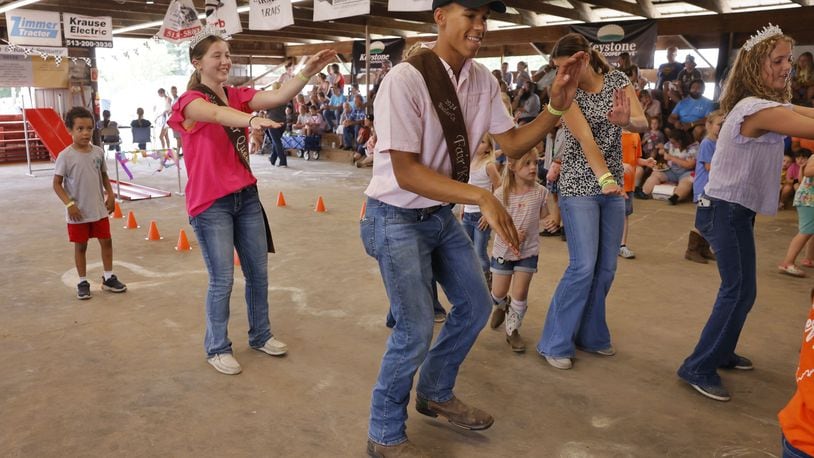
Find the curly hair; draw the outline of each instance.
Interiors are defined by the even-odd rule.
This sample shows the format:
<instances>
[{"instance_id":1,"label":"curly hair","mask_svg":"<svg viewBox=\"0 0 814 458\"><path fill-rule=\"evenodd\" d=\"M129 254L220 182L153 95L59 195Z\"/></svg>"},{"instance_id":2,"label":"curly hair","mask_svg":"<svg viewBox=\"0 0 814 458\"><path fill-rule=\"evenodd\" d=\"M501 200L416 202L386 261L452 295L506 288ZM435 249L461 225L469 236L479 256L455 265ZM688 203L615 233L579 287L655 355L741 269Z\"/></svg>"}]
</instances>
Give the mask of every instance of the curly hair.
<instances>
[{"instance_id":1,"label":"curly hair","mask_svg":"<svg viewBox=\"0 0 814 458\"><path fill-rule=\"evenodd\" d=\"M779 35L763 40L756 44L747 52L743 47L739 50L734 64L725 83L720 102L720 108L724 115L728 114L740 100L752 96L778 102L787 103L791 98L791 85L789 80L783 90L775 90L766 86L762 78L763 64L777 44L782 41L788 42L792 47L795 41L787 35Z\"/></svg>"}]
</instances>

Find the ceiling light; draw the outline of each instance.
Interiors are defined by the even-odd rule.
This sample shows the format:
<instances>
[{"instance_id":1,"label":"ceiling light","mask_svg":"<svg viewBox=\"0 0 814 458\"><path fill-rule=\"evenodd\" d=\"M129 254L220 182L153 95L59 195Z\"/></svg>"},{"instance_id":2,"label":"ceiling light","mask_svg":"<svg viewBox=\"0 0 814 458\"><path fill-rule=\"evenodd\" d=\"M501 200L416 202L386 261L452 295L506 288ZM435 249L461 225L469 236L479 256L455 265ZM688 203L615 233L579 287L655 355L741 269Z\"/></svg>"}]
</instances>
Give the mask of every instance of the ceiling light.
<instances>
[{"instance_id":1,"label":"ceiling light","mask_svg":"<svg viewBox=\"0 0 814 458\"><path fill-rule=\"evenodd\" d=\"M13 2L3 6L0 6L0 14L8 12L15 9L19 8L39 2L41 0L20 0Z\"/></svg>"}]
</instances>

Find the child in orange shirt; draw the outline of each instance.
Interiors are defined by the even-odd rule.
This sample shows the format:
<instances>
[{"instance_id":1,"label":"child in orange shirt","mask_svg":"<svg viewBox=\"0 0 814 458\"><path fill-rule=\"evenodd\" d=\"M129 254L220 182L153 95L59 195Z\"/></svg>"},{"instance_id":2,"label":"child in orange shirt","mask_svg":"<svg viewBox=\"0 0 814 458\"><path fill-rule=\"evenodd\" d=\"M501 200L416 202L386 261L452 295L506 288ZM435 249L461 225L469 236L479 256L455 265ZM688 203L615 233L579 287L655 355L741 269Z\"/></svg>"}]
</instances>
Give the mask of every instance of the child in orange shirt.
<instances>
[{"instance_id":1,"label":"child in orange shirt","mask_svg":"<svg viewBox=\"0 0 814 458\"><path fill-rule=\"evenodd\" d=\"M635 178L637 167L642 166L653 167L657 164L654 158L642 159L642 144L640 134L634 133L623 130L621 140L624 171L624 190L626 194L625 207L625 220L622 240L619 252L619 256L626 259L631 259L635 257L635 253L626 246L628 231L628 218L633 212L633 192L635 188Z\"/></svg>"},{"instance_id":2,"label":"child in orange shirt","mask_svg":"<svg viewBox=\"0 0 814 458\"><path fill-rule=\"evenodd\" d=\"M812 306L805 326L799 362L796 374L797 389L790 401L778 415L782 432L783 458L800 458L814 456L814 381L812 377L814 373L814 328L814 288L811 293Z\"/></svg>"}]
</instances>

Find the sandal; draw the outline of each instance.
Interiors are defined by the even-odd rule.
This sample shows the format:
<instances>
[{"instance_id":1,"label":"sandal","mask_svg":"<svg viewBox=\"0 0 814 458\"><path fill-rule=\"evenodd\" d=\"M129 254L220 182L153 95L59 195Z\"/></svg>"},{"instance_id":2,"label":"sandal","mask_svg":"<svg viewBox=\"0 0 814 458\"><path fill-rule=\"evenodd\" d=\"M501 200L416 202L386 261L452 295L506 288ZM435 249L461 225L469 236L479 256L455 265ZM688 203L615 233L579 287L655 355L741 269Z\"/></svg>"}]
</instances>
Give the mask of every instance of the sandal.
<instances>
[{"instance_id":1,"label":"sandal","mask_svg":"<svg viewBox=\"0 0 814 458\"><path fill-rule=\"evenodd\" d=\"M814 261L813 261L810 259L802 259L800 262L800 264L804 267L810 268L814 268Z\"/></svg>"},{"instance_id":2,"label":"sandal","mask_svg":"<svg viewBox=\"0 0 814 458\"><path fill-rule=\"evenodd\" d=\"M803 271L793 264L785 266L779 264L778 268L780 272L788 275L800 278L807 276Z\"/></svg>"}]
</instances>

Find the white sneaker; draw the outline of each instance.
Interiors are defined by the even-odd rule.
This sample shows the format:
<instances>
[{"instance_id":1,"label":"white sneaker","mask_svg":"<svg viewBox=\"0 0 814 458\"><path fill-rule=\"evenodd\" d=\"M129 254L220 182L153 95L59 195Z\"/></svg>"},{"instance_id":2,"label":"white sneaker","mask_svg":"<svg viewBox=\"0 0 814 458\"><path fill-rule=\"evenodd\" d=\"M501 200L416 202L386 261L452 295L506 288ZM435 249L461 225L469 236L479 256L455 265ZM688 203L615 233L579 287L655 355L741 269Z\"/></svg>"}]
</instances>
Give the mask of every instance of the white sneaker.
<instances>
[{"instance_id":1,"label":"white sneaker","mask_svg":"<svg viewBox=\"0 0 814 458\"><path fill-rule=\"evenodd\" d=\"M207 359L208 363L212 365L216 370L224 374L231 375L235 375L241 373L242 369L238 362L231 353L221 353Z\"/></svg>"},{"instance_id":2,"label":"white sneaker","mask_svg":"<svg viewBox=\"0 0 814 458\"><path fill-rule=\"evenodd\" d=\"M572 362L571 358L559 358L547 356L544 356L547 362L552 366L558 369L565 370L572 368Z\"/></svg>"},{"instance_id":3,"label":"white sneaker","mask_svg":"<svg viewBox=\"0 0 814 458\"><path fill-rule=\"evenodd\" d=\"M254 349L268 354L274 356L280 356L286 354L288 345L272 337L261 347L254 347Z\"/></svg>"},{"instance_id":4,"label":"white sneaker","mask_svg":"<svg viewBox=\"0 0 814 458\"><path fill-rule=\"evenodd\" d=\"M621 257L627 259L631 259L635 258L635 253L626 246L621 246L618 255Z\"/></svg>"}]
</instances>

